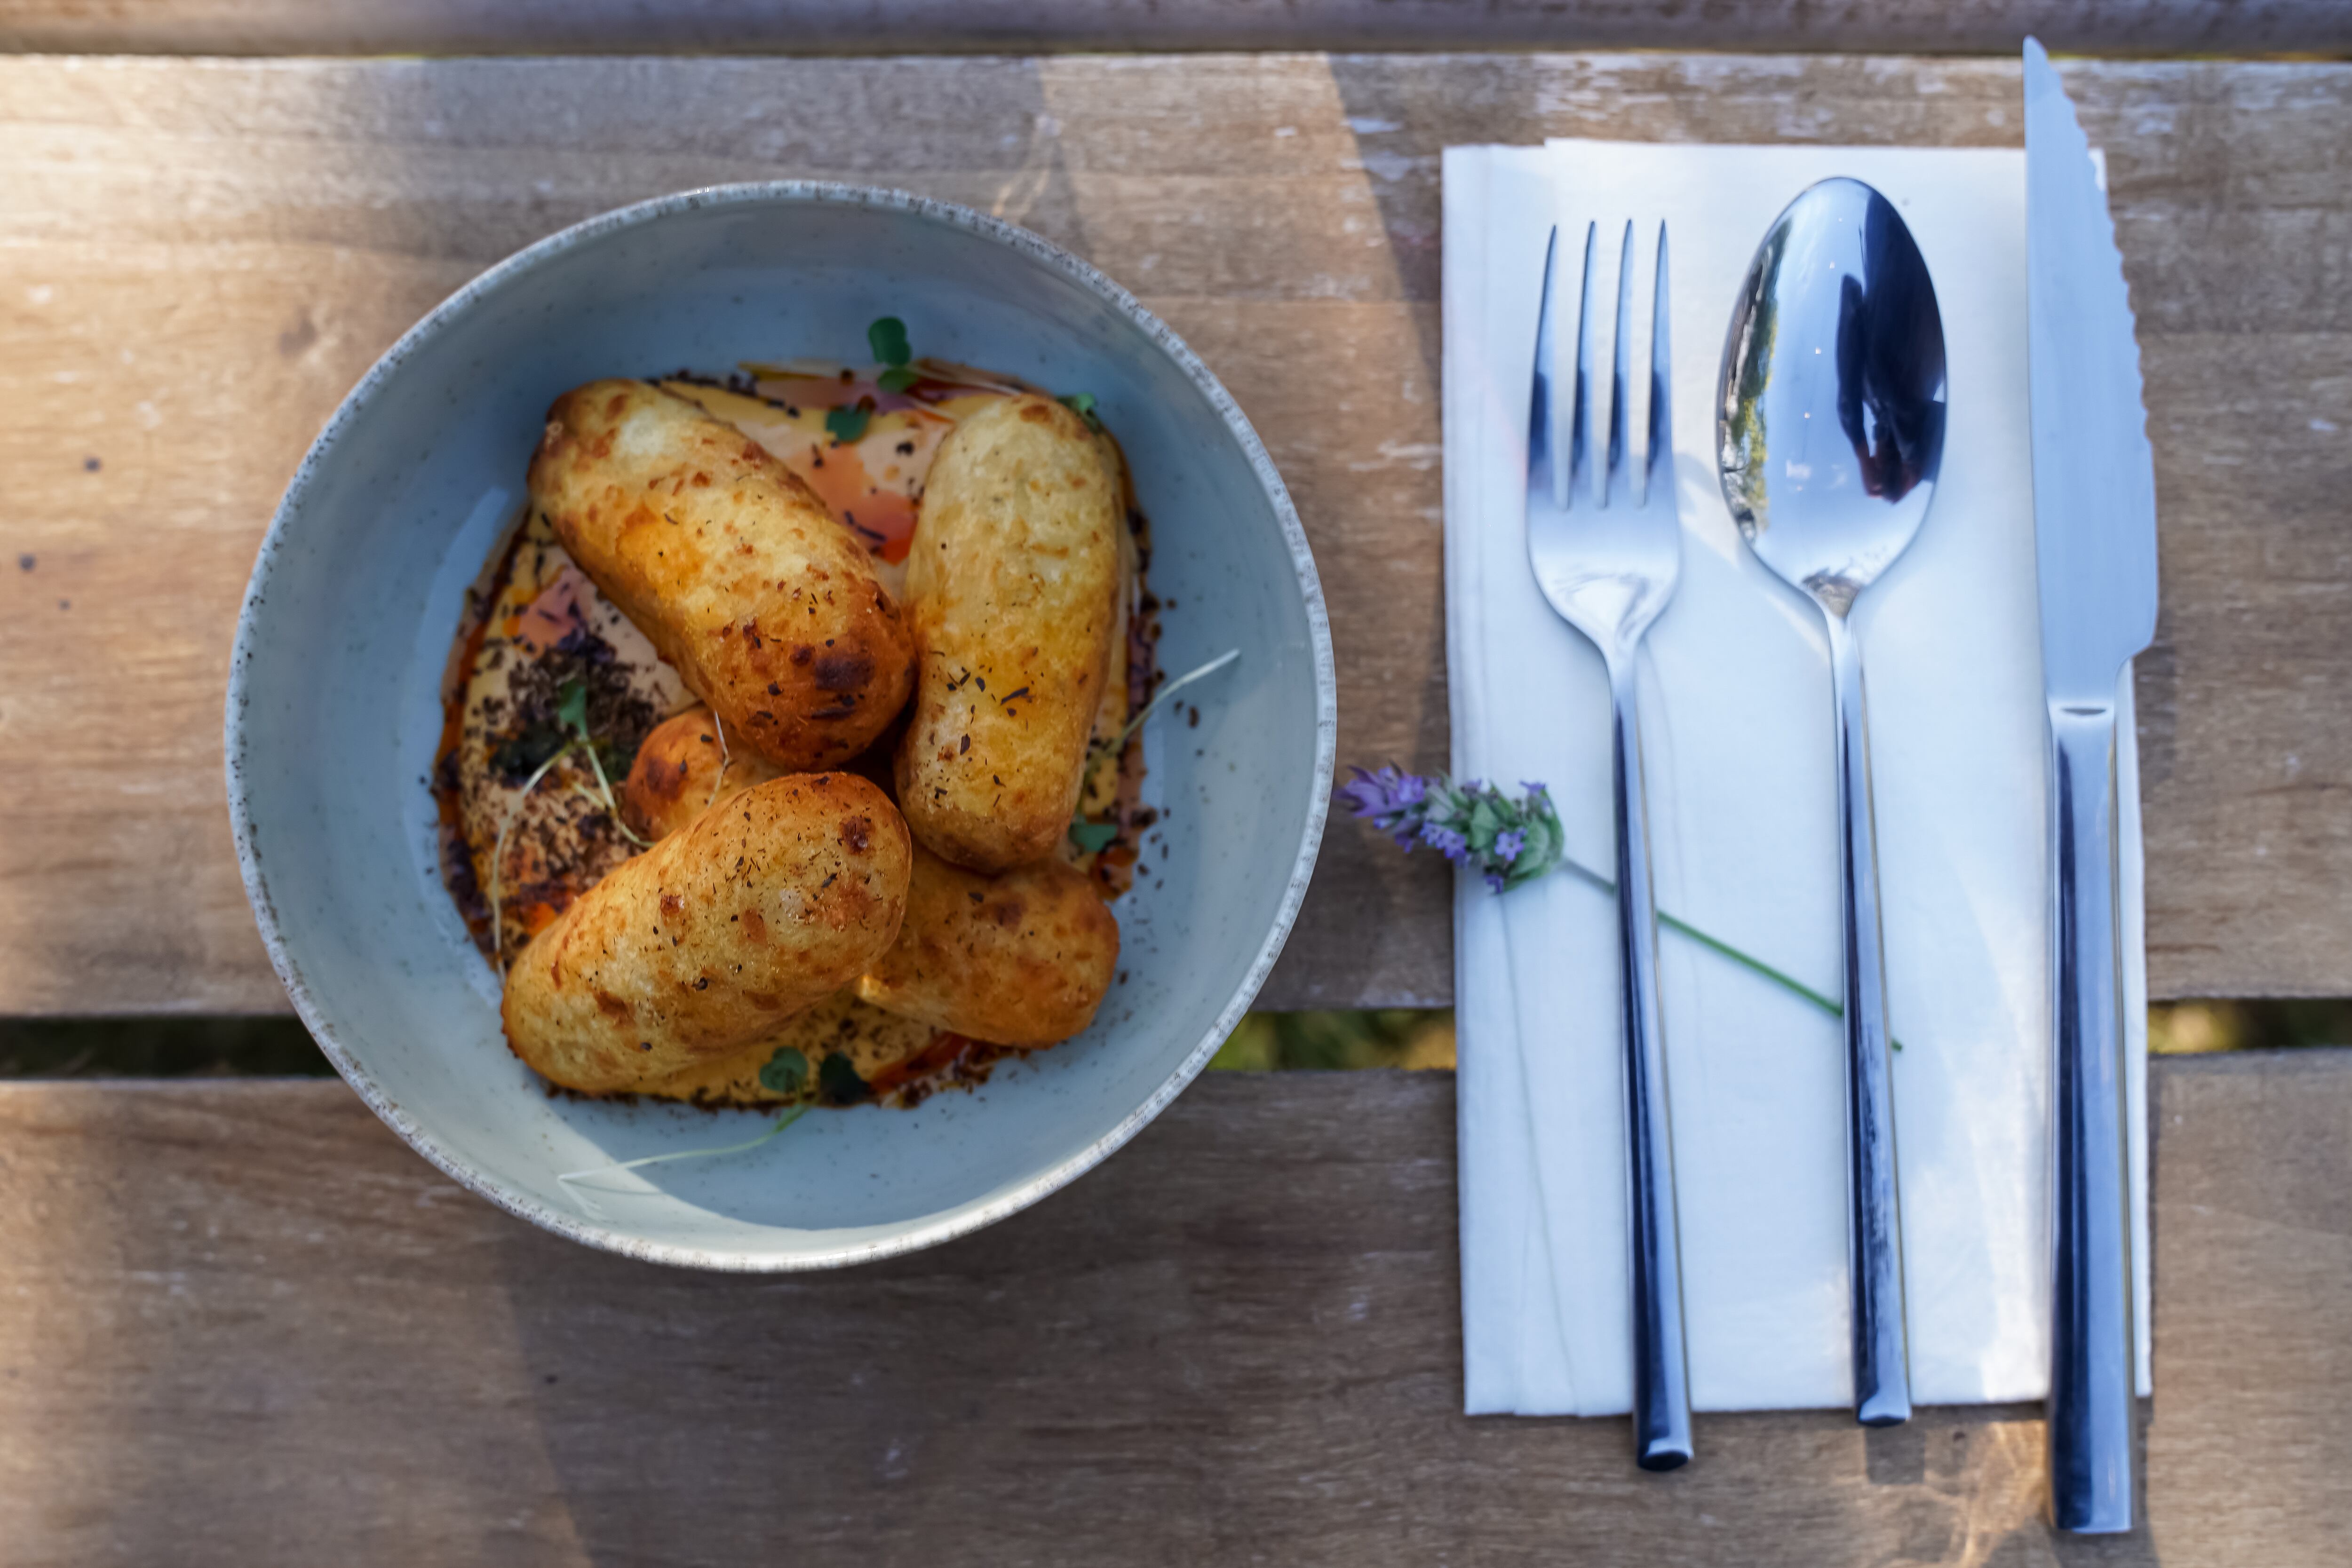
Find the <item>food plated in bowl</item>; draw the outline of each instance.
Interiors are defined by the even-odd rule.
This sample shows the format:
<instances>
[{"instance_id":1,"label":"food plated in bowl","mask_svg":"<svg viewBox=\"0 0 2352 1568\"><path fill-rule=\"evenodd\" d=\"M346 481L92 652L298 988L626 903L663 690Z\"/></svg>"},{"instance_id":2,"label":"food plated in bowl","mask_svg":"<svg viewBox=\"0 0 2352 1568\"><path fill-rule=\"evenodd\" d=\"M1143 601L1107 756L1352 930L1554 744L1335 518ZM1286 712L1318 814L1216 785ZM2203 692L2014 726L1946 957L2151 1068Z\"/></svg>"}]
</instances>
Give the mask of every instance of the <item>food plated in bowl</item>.
<instances>
[{"instance_id":1,"label":"food plated in bowl","mask_svg":"<svg viewBox=\"0 0 2352 1568\"><path fill-rule=\"evenodd\" d=\"M362 383L305 461L266 543L239 632L228 722L231 807L257 919L296 1005L353 1086L421 1151L485 1195L567 1235L660 1260L752 1269L826 1266L941 1240L1034 1200L1109 1153L1195 1073L1256 991L1297 910L1319 835L1334 727L1329 651L1310 559L1278 479L1231 401L1168 330L1092 270L1016 229L917 198L830 187L760 185L692 193L598 218L505 262L430 316ZM1239 656L1129 737L1156 646L1133 633L1155 603L1160 671ZM826 942L747 943L740 915L788 907L821 925ZM808 1100L835 1104L751 1154L667 1159L739 1143ZM924 348L877 371L869 344L886 325ZM811 362L873 384L844 404ZM504 685L478 667L497 643Z\"/></svg>"}]
</instances>

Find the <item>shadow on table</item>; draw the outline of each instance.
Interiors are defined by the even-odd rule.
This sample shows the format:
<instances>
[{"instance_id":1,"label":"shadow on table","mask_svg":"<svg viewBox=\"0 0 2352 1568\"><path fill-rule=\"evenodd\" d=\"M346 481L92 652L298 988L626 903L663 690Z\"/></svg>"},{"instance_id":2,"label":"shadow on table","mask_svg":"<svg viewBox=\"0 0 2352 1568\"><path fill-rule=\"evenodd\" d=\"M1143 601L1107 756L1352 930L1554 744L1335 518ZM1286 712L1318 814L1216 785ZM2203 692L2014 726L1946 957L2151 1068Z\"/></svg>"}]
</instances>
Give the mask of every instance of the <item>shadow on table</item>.
<instances>
[{"instance_id":1,"label":"shadow on table","mask_svg":"<svg viewBox=\"0 0 2352 1568\"><path fill-rule=\"evenodd\" d=\"M1394 1147L1450 1148L1453 1101L1444 1074L1357 1073L1341 1097L1324 1075L1206 1079L1105 1168L1025 1215L942 1249L866 1269L798 1277L740 1278L652 1270L509 1226L499 1235L495 1272L511 1314L522 1400L571 1542L599 1565L786 1555L795 1563L1641 1562L2032 1563L2158 1562L2145 1537L2078 1550L2042 1524L2042 1425L2028 1407L1929 1410L1901 1432L1865 1433L1840 1411L1702 1417L1700 1464L1664 1478L1633 1469L1621 1422L1462 1416L1452 1161L1395 1162Z\"/></svg>"}]
</instances>

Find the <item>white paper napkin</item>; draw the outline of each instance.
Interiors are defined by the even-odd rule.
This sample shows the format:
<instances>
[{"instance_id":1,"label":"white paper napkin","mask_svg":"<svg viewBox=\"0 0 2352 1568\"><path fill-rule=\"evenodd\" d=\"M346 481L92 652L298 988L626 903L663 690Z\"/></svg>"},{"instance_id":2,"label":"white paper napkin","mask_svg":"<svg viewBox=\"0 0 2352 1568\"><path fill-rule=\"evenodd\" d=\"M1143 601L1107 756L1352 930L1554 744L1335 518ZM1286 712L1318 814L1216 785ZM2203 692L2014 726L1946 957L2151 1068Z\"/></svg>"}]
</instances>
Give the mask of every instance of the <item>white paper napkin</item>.
<instances>
[{"instance_id":1,"label":"white paper napkin","mask_svg":"<svg viewBox=\"0 0 2352 1568\"><path fill-rule=\"evenodd\" d=\"M1915 1396L1923 1404L2039 1399L2047 1391L2047 984L2042 717L2027 402L2023 153L2015 152L1557 143L1548 148L1451 148L1444 162L1445 591L1456 776L1551 786L1576 859L1605 870L1612 855L1607 694L1600 657L1540 600L1524 557L1524 454L1532 341L1547 230L1557 220L1572 259L1589 218L1601 221L1595 296L1612 298L1619 225L1637 222L1635 322L1646 322L1658 222L1670 227L1675 470L1684 545L1678 593L1648 637L1641 691L1658 905L1834 997L1840 986L1830 685L1819 612L1748 557L1722 501L1712 459L1712 404L1728 313L1757 241L1801 188L1835 173L1869 181L1899 206L1933 273L1948 341L1950 408L1942 476L1922 534L1855 612L1866 661L1892 1029ZM1466 1408L1472 1413L1602 1415L1628 1409L1632 1387L1617 967L1610 899L1571 875L1553 875L1501 897L1465 875L1455 900ZM1665 931L1661 963L1694 1401L1703 1409L1833 1406L1851 1401L1840 1032L1827 1013ZM2123 748L2124 893L2142 1391L2147 1373L2144 969L2136 755Z\"/></svg>"}]
</instances>

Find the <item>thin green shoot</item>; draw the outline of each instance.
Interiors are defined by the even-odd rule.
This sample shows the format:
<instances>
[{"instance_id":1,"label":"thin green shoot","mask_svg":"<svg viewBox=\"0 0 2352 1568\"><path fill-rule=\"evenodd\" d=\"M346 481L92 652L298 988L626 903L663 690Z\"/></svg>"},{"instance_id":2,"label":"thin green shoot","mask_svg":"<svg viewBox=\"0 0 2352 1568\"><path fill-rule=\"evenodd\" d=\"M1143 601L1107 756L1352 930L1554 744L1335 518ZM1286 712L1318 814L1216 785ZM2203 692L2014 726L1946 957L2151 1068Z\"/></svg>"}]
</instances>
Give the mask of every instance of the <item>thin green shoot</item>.
<instances>
[{"instance_id":1,"label":"thin green shoot","mask_svg":"<svg viewBox=\"0 0 2352 1568\"><path fill-rule=\"evenodd\" d=\"M641 850L651 848L650 842L635 832L625 822L593 744L582 744L596 778L597 789L595 797L606 810L615 827L632 843Z\"/></svg>"},{"instance_id":2,"label":"thin green shoot","mask_svg":"<svg viewBox=\"0 0 2352 1568\"><path fill-rule=\"evenodd\" d=\"M809 1104L800 1104L788 1109L767 1129L748 1140L723 1145L663 1153L559 1175L557 1180L573 1193L592 1218L601 1218L588 1194L591 1190L622 1194L627 1188L596 1186L592 1178L681 1160L719 1157L751 1152L766 1145L808 1112Z\"/></svg>"},{"instance_id":3,"label":"thin green shoot","mask_svg":"<svg viewBox=\"0 0 2352 1568\"><path fill-rule=\"evenodd\" d=\"M731 764L731 758L721 721L716 708L711 708L710 716L720 753L720 767L706 803L705 810L716 803L724 786L725 778Z\"/></svg>"},{"instance_id":4,"label":"thin green shoot","mask_svg":"<svg viewBox=\"0 0 2352 1568\"><path fill-rule=\"evenodd\" d=\"M1113 755L1122 752L1132 737L1163 703L1176 692L1229 665L1241 658L1241 650L1233 649L1167 684L1129 720L1114 740L1104 746L1103 750Z\"/></svg>"},{"instance_id":5,"label":"thin green shoot","mask_svg":"<svg viewBox=\"0 0 2352 1568\"><path fill-rule=\"evenodd\" d=\"M1657 915L1658 923L1808 1001L1832 1017L1843 1018L1843 1004L1769 964L1662 910ZM1614 898L1617 889L1613 881L1570 858L1563 857L1559 863L1599 890ZM1890 1040L1893 1050L1903 1050L1900 1040Z\"/></svg>"}]
</instances>

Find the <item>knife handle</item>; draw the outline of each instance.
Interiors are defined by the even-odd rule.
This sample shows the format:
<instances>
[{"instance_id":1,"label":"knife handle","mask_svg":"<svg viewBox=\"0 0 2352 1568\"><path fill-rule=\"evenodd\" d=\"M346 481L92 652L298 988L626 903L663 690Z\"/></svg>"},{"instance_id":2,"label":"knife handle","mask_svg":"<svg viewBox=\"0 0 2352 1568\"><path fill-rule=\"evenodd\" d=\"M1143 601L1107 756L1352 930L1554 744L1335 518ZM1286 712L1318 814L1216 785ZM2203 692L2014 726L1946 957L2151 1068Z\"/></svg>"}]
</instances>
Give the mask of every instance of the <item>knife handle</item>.
<instances>
[{"instance_id":1,"label":"knife handle","mask_svg":"<svg viewBox=\"0 0 2352 1568\"><path fill-rule=\"evenodd\" d=\"M1827 612L1835 713L1842 901L1853 1372L1856 1417L1866 1426L1899 1425L1912 1415L1895 1112L1863 667L1859 643L1843 614Z\"/></svg>"},{"instance_id":2,"label":"knife handle","mask_svg":"<svg viewBox=\"0 0 2352 1568\"><path fill-rule=\"evenodd\" d=\"M1674 1469L1694 1457L1672 1135L1656 968L1656 922L1651 878L1635 685L1636 659L1630 646L1609 657L1612 715L1612 771L1619 947L1623 985L1622 1009L1633 1339L1633 1418L1637 1464L1648 1470Z\"/></svg>"},{"instance_id":3,"label":"knife handle","mask_svg":"<svg viewBox=\"0 0 2352 1568\"><path fill-rule=\"evenodd\" d=\"M2048 1432L2053 1515L2058 1529L2083 1533L2122 1532L2133 1528L2135 1496L2133 1434L2136 1357L2117 886L2115 705L2053 703L2050 707L2054 1038L2052 1082L2053 1318Z\"/></svg>"}]
</instances>

